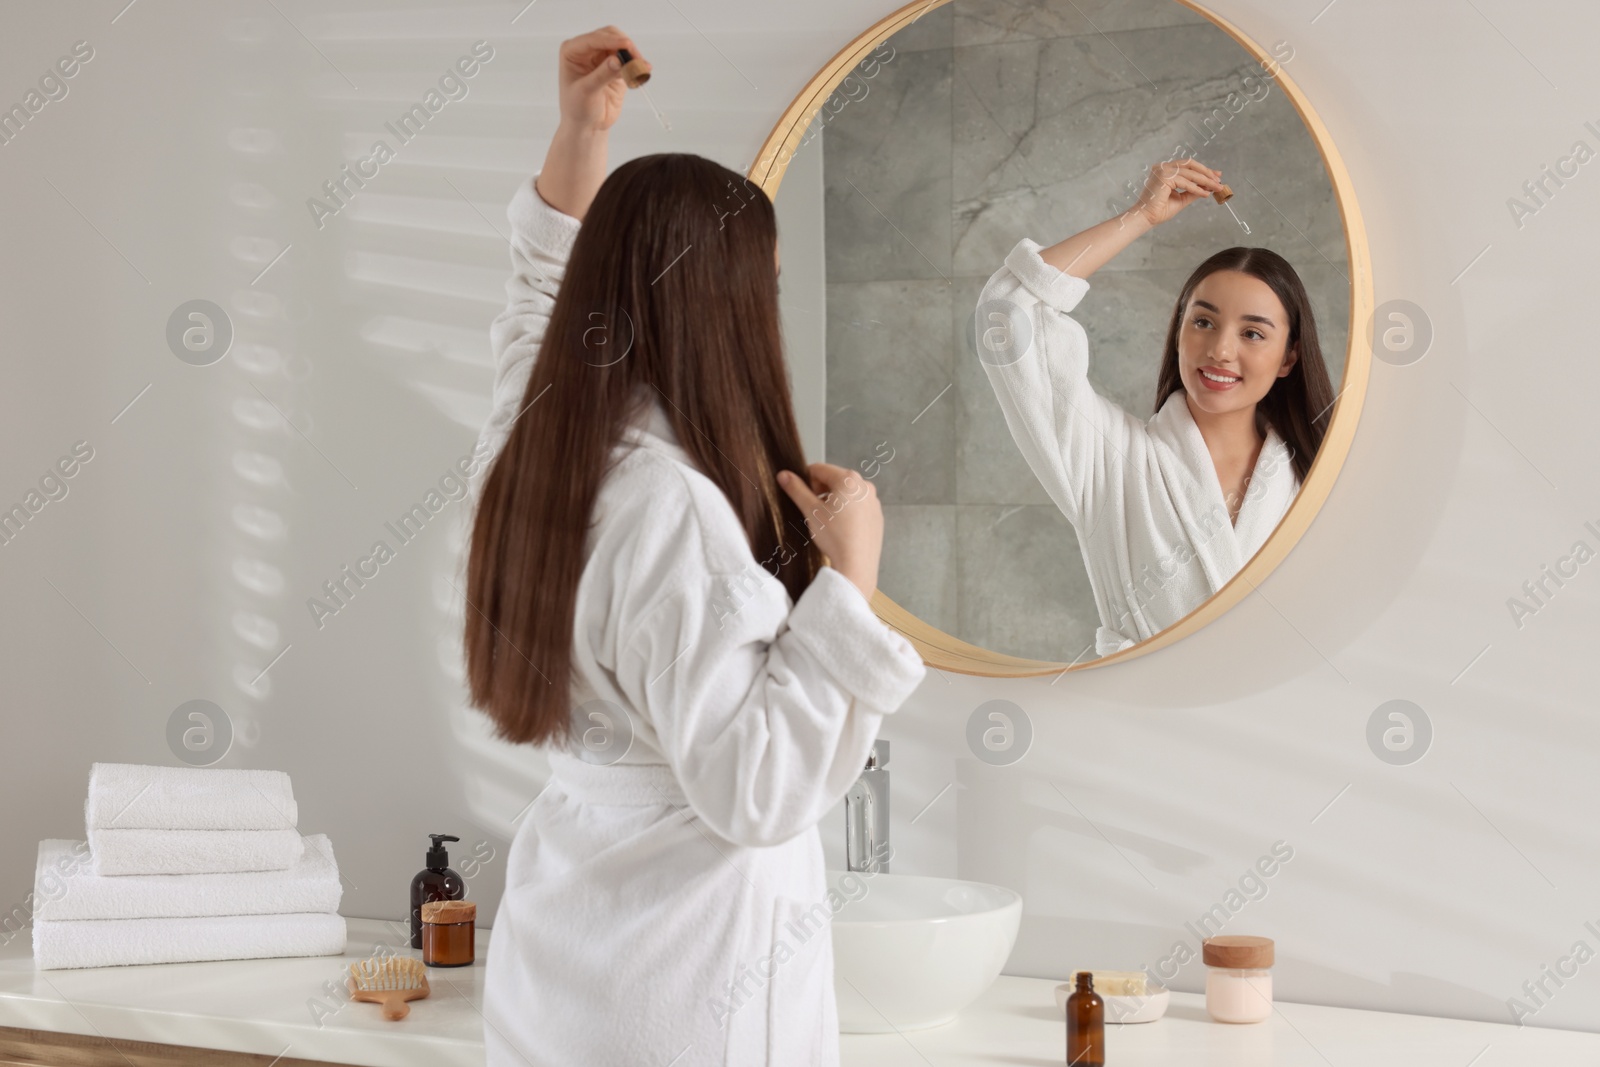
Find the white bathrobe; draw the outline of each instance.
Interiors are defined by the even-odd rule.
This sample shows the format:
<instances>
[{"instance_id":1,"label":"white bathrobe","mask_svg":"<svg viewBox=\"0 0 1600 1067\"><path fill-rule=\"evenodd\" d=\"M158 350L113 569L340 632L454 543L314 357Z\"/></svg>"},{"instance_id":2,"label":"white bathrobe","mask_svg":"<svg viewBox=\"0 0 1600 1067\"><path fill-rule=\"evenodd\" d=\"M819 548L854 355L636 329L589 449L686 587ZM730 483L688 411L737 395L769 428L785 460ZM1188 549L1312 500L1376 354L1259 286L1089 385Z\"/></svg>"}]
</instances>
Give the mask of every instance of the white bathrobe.
<instances>
[{"instance_id":1,"label":"white bathrobe","mask_svg":"<svg viewBox=\"0 0 1600 1067\"><path fill-rule=\"evenodd\" d=\"M818 823L858 779L884 716L896 710L924 678L925 668L911 644L877 618L858 590L837 569L824 568L796 603L780 581L756 562L729 501L679 447L658 401L626 433L623 458L601 488L577 599L574 706L603 700L633 723L632 746L614 763L550 749L551 781L525 813L509 850L505 893L493 921L483 1005L488 1067L836 1065L839 1061L830 920L841 901L828 899ZM493 409L482 440L497 452L518 410L579 222L544 203L529 180L513 197L509 304L490 329L497 366Z\"/></svg>"},{"instance_id":2,"label":"white bathrobe","mask_svg":"<svg viewBox=\"0 0 1600 1067\"><path fill-rule=\"evenodd\" d=\"M1181 620L1222 587L1258 551L1280 521L1301 487L1284 440L1269 428L1235 525L1231 522L1214 464L1180 389L1146 423L1094 391L1088 379L1088 346L1084 329L1069 314L1088 290L1089 283L1043 261L1038 242L1023 237L987 282L979 298L980 359L1001 406L1011 434L1036 477L1075 528L1101 620L1096 636L1096 656L1104 656L1147 638Z\"/></svg>"}]
</instances>

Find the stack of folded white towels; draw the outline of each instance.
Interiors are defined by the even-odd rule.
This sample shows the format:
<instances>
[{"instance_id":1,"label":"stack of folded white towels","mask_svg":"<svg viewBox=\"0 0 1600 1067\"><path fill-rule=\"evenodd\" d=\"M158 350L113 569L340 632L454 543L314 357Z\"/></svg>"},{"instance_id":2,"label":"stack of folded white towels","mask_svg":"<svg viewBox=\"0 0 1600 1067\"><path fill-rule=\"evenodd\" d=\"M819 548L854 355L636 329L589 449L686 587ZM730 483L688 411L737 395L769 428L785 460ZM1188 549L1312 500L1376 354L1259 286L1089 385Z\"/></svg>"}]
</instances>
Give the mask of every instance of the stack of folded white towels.
<instances>
[{"instance_id":1,"label":"stack of folded white towels","mask_svg":"<svg viewBox=\"0 0 1600 1067\"><path fill-rule=\"evenodd\" d=\"M33 938L35 966L41 969L342 954L346 943L346 921L337 911L343 889L327 835L301 836L297 829L298 813L288 775L279 771L94 763L85 807L87 842L55 839L40 842L34 887Z\"/></svg>"}]
</instances>

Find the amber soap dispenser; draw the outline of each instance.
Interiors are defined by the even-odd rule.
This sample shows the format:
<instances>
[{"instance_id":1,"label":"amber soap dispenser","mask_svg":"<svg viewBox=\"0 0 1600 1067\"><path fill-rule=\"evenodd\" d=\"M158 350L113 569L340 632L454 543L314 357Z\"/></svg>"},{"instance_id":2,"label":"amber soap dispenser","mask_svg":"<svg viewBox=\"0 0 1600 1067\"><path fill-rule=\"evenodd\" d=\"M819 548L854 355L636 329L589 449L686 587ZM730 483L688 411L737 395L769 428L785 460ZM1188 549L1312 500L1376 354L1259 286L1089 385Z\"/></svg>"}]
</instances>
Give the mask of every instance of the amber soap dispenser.
<instances>
[{"instance_id":1,"label":"amber soap dispenser","mask_svg":"<svg viewBox=\"0 0 1600 1067\"><path fill-rule=\"evenodd\" d=\"M443 842L459 842L459 838L452 835L430 834L433 843L425 858L426 867L413 878L410 890L410 935L411 948L423 949L421 908L423 904L438 901L457 901L465 897L465 883L459 874L448 866L448 854Z\"/></svg>"},{"instance_id":2,"label":"amber soap dispenser","mask_svg":"<svg viewBox=\"0 0 1600 1067\"><path fill-rule=\"evenodd\" d=\"M1093 989L1092 972L1080 971L1076 973L1076 989L1066 1000L1066 1064L1070 1067L1105 1067L1104 1001Z\"/></svg>"}]
</instances>

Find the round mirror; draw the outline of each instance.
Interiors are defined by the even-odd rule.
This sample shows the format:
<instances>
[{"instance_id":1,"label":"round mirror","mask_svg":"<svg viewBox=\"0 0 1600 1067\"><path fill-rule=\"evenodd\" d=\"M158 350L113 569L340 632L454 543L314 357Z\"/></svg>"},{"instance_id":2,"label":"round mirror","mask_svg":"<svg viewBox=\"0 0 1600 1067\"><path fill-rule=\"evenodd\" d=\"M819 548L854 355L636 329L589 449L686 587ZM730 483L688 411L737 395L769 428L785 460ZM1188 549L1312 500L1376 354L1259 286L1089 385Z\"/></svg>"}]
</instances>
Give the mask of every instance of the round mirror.
<instances>
[{"instance_id":1,"label":"round mirror","mask_svg":"<svg viewBox=\"0 0 1600 1067\"><path fill-rule=\"evenodd\" d=\"M885 539L875 609L937 668L994 676L1046 674L1134 657L1194 631L1246 596L1287 553L1328 494L1353 435L1367 379L1372 298L1365 240L1348 176L1321 123L1291 79L1293 42L1254 43L1204 8L1175 0L1039 1L937 0L909 5L863 33L810 82L773 130L749 174L778 204L786 339L799 417L820 432L822 457L873 479L885 512Z\"/></svg>"}]
</instances>

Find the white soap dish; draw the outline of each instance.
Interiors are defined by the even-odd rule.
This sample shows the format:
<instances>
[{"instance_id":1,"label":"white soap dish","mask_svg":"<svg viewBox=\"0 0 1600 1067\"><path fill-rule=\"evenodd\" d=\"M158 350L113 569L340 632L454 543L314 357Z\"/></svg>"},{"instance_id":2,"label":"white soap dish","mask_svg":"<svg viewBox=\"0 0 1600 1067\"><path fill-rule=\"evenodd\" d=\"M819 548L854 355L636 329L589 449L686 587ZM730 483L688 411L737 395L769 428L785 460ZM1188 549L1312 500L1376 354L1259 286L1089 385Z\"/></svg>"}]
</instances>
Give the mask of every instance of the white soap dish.
<instances>
[{"instance_id":1,"label":"white soap dish","mask_svg":"<svg viewBox=\"0 0 1600 1067\"><path fill-rule=\"evenodd\" d=\"M1104 1020L1107 1024L1116 1023L1138 1023L1154 1021L1162 1017L1167 1009L1170 991L1156 983L1151 982L1146 985L1146 993L1141 996L1117 996L1101 994L1104 1005ZM1058 1008L1064 1015L1066 1002L1075 987L1075 983L1059 983L1055 988L1055 997Z\"/></svg>"}]
</instances>

